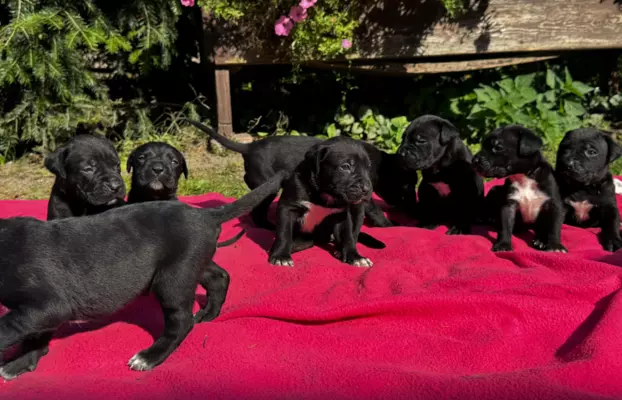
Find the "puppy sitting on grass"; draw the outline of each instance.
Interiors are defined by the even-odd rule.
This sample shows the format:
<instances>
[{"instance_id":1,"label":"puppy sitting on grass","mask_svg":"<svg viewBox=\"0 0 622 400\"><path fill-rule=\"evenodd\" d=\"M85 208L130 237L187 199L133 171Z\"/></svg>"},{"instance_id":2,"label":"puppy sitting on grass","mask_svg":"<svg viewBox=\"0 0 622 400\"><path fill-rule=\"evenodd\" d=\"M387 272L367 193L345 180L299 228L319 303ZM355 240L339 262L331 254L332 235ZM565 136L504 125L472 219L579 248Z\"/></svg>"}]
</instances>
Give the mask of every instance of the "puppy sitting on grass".
<instances>
[{"instance_id":1,"label":"puppy sitting on grass","mask_svg":"<svg viewBox=\"0 0 622 400\"><path fill-rule=\"evenodd\" d=\"M276 239L270 251L269 262L274 265L293 266L291 253L311 247L315 243L328 243L333 234L338 257L344 262L357 266L371 266L372 262L358 253L356 246L365 214L365 204L372 196L372 183L370 177L371 162L367 153L361 143L346 137L337 137L315 144L306 154L304 160L298 166L291 177L284 182L283 189L277 208L277 228Z\"/></svg>"},{"instance_id":2,"label":"puppy sitting on grass","mask_svg":"<svg viewBox=\"0 0 622 400\"><path fill-rule=\"evenodd\" d=\"M484 177L507 178L504 185L492 189L486 198L486 211L491 213L493 221L498 229L498 236L492 251L512 251L512 233L518 228L533 227L535 237L531 246L542 251L567 252L566 248L561 244L561 232L564 216L564 208L551 165L546 161L541 152L542 141L535 133L524 127L516 125L510 125L495 130L483 139L481 150L473 159L474 168Z\"/></svg>"},{"instance_id":3,"label":"puppy sitting on grass","mask_svg":"<svg viewBox=\"0 0 622 400\"><path fill-rule=\"evenodd\" d=\"M446 224L450 227L446 234L469 234L474 221L479 212L483 198L483 182L471 166L472 154L460 139L457 129L449 121L433 115L425 115L414 120L404 132L403 139L397 153L406 169L413 170L422 170L423 179L418 190L419 200L415 214L422 226L429 229L434 229L440 224Z\"/></svg>"},{"instance_id":4,"label":"puppy sitting on grass","mask_svg":"<svg viewBox=\"0 0 622 400\"><path fill-rule=\"evenodd\" d=\"M558 149L556 167L556 176L566 213L565 222L570 225L585 227L601 227L600 241L604 249L608 251L616 251L622 247L622 239L620 235L620 218L615 195L615 189L612 176L608 166L622 155L622 149L609 134L593 128L585 128L573 130L567 133L561 142Z\"/></svg>"},{"instance_id":5,"label":"puppy sitting on grass","mask_svg":"<svg viewBox=\"0 0 622 400\"><path fill-rule=\"evenodd\" d=\"M159 200L176 200L178 183L182 173L187 180L188 170L185 158L175 147L163 142L150 142L140 146L131 153L127 161L127 172L132 174L132 180L131 189L128 195L128 203L135 203Z\"/></svg>"}]
</instances>

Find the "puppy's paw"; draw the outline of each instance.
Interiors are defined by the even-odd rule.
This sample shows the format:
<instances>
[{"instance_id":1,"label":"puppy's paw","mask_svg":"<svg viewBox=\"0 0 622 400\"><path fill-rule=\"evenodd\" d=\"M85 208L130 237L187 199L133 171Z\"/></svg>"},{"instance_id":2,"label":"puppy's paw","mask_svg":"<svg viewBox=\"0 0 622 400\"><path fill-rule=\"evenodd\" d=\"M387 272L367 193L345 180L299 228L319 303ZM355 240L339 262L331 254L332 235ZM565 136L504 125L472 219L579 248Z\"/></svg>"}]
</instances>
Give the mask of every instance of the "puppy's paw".
<instances>
[{"instance_id":1,"label":"puppy's paw","mask_svg":"<svg viewBox=\"0 0 622 400\"><path fill-rule=\"evenodd\" d=\"M453 226L446 232L446 235L466 235L470 234L470 228L463 227Z\"/></svg>"},{"instance_id":2,"label":"puppy's paw","mask_svg":"<svg viewBox=\"0 0 622 400\"><path fill-rule=\"evenodd\" d=\"M152 369L156 366L152 362L148 361L143 352L140 352L135 355L129 360L127 365L133 370L138 371L147 371Z\"/></svg>"},{"instance_id":3,"label":"puppy's paw","mask_svg":"<svg viewBox=\"0 0 622 400\"><path fill-rule=\"evenodd\" d=\"M3 378L5 382L12 380L19 376L22 373L27 371L24 371L20 373L14 373L10 371L7 367L8 366L4 366L0 368L0 377L2 377Z\"/></svg>"},{"instance_id":4,"label":"puppy's paw","mask_svg":"<svg viewBox=\"0 0 622 400\"><path fill-rule=\"evenodd\" d=\"M363 257L358 259L353 260L353 262L349 262L349 264L350 264L357 267L369 267L373 266L373 262L368 258Z\"/></svg>"},{"instance_id":5,"label":"puppy's paw","mask_svg":"<svg viewBox=\"0 0 622 400\"><path fill-rule=\"evenodd\" d=\"M373 262L368 258L362 256L356 252L352 252L348 254L342 254L339 250L334 252L335 257L339 259L343 262L354 266L361 267L369 267L373 266Z\"/></svg>"},{"instance_id":6,"label":"puppy's paw","mask_svg":"<svg viewBox=\"0 0 622 400\"><path fill-rule=\"evenodd\" d=\"M492 250L494 252L500 252L511 251L513 250L512 245L511 243L503 242L497 242L493 245Z\"/></svg>"},{"instance_id":7,"label":"puppy's paw","mask_svg":"<svg viewBox=\"0 0 622 400\"><path fill-rule=\"evenodd\" d=\"M293 267L294 263L291 257L285 257L271 256L269 259L270 264L277 266L282 266Z\"/></svg>"},{"instance_id":8,"label":"puppy's paw","mask_svg":"<svg viewBox=\"0 0 622 400\"><path fill-rule=\"evenodd\" d=\"M622 248L622 239L616 238L612 238L610 239L608 238L603 240L603 249L607 251L614 252L621 248Z\"/></svg>"},{"instance_id":9,"label":"puppy's paw","mask_svg":"<svg viewBox=\"0 0 622 400\"><path fill-rule=\"evenodd\" d=\"M532 246L536 249L548 252L567 253L568 251L561 243L557 243L551 244L545 242L538 239L534 239L532 242Z\"/></svg>"}]
</instances>

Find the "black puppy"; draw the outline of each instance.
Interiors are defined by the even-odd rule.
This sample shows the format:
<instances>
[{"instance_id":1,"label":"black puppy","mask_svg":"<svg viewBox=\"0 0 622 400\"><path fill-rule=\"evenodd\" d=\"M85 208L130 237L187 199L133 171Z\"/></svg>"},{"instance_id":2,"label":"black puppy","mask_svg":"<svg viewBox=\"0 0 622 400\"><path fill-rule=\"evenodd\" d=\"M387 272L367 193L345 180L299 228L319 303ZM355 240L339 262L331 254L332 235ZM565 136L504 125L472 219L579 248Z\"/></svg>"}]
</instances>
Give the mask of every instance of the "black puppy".
<instances>
[{"instance_id":1,"label":"black puppy","mask_svg":"<svg viewBox=\"0 0 622 400\"><path fill-rule=\"evenodd\" d=\"M419 200L416 213L420 223L425 228L432 229L441 224L446 224L449 228L446 234L468 234L475 219L479 212L483 198L483 181L471 167L472 154L460 139L457 129L447 120L431 115L424 115L414 120L404 132L402 144L398 150L406 169L422 170L423 179L418 190Z\"/></svg>"},{"instance_id":2,"label":"black puppy","mask_svg":"<svg viewBox=\"0 0 622 400\"><path fill-rule=\"evenodd\" d=\"M271 264L293 266L292 253L309 247L316 243L327 243L333 234L341 261L358 266L372 266L371 260L361 256L355 249L364 217L364 202L371 198L372 188L370 173L371 162L363 147L356 141L346 137L336 137L319 143L313 146L291 176L283 184L283 191L278 203L277 214L277 230L276 239L270 251L269 260Z\"/></svg>"},{"instance_id":3,"label":"black puppy","mask_svg":"<svg viewBox=\"0 0 622 400\"><path fill-rule=\"evenodd\" d=\"M132 172L132 183L128 198L128 203L134 203L158 200L177 200L176 194L179 179L182 174L187 180L188 170L185 158L175 147L163 142L150 142L140 146L131 153L127 161L127 173Z\"/></svg>"},{"instance_id":4,"label":"black puppy","mask_svg":"<svg viewBox=\"0 0 622 400\"><path fill-rule=\"evenodd\" d=\"M601 243L604 249L610 251L615 251L622 247L622 239L620 235L620 218L615 195L615 189L612 176L608 168L609 164L622 155L622 149L609 134L593 128L571 130L565 135L558 148L556 168L556 176L562 199L566 209L566 215L565 222L571 225L586 227L601 227Z\"/></svg>"},{"instance_id":5,"label":"black puppy","mask_svg":"<svg viewBox=\"0 0 622 400\"><path fill-rule=\"evenodd\" d=\"M125 190L125 185L121 175L119 157L112 143L107 139L101 136L83 134L76 136L47 156L44 162L45 167L56 176L49 200L47 220L76 216L93 215L124 204Z\"/></svg>"},{"instance_id":6,"label":"black puppy","mask_svg":"<svg viewBox=\"0 0 622 400\"><path fill-rule=\"evenodd\" d=\"M504 185L491 191L487 197L486 208L496 214L495 222L498 226L498 236L492 251L512 251L511 241L515 226L522 227L533 226L535 237L532 243L534 248L545 251L568 252L561 242L561 231L564 215L563 206L552 168L540 152L542 141L535 133L524 127L516 125L510 125L495 130L483 139L481 150L473 159L473 167L485 177L506 178Z\"/></svg>"},{"instance_id":7,"label":"black puppy","mask_svg":"<svg viewBox=\"0 0 622 400\"><path fill-rule=\"evenodd\" d=\"M124 206L97 215L44 222L31 218L0 219L0 302L12 311L0 318L0 352L21 342L22 354L0 367L0 376L7 380L35 369L40 358L48 352L48 344L55 330L65 321L90 320L113 313L147 290L154 293L164 313L164 329L153 345L132 357L127 364L134 370L149 370L160 364L181 344L195 323L212 320L218 315L225 299L229 283L229 275L214 262L213 257L222 223L246 213L267 197L280 189L283 175L277 176L231 204L211 209L195 208L176 201L158 201ZM207 290L208 302L193 318L192 310L197 283Z\"/></svg>"},{"instance_id":8,"label":"black puppy","mask_svg":"<svg viewBox=\"0 0 622 400\"><path fill-rule=\"evenodd\" d=\"M297 137L289 136L274 136L247 144L237 143L219 134L212 129L195 121L187 121L207 134L228 149L243 154L245 169L245 181L251 189L264 182L279 171L292 172L303 160L307 151L322 140L317 138L302 136ZM365 142L361 142L367 152L372 164L370 175L374 190L387 204L406 209L415 206L409 202L413 199L418 178L415 171L404 170L398 156L393 154L388 154ZM366 209L365 214L368 218L372 226L388 227L393 225L374 201L370 199L365 205ZM257 226L272 229L273 225L267 219L268 209L274 198L269 198L251 213L253 220Z\"/></svg>"}]
</instances>

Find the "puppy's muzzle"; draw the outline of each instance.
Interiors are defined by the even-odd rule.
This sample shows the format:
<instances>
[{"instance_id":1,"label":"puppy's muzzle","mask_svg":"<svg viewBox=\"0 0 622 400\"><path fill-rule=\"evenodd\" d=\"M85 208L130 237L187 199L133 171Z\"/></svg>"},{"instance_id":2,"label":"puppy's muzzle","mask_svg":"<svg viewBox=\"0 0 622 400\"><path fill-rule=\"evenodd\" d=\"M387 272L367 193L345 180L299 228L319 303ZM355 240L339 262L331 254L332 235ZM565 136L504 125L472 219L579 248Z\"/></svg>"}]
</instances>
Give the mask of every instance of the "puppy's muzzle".
<instances>
[{"instance_id":1,"label":"puppy's muzzle","mask_svg":"<svg viewBox=\"0 0 622 400\"><path fill-rule=\"evenodd\" d=\"M349 202L356 204L368 199L371 198L372 192L372 186L370 181L363 182L358 182L350 186L347 191L347 197Z\"/></svg>"}]
</instances>

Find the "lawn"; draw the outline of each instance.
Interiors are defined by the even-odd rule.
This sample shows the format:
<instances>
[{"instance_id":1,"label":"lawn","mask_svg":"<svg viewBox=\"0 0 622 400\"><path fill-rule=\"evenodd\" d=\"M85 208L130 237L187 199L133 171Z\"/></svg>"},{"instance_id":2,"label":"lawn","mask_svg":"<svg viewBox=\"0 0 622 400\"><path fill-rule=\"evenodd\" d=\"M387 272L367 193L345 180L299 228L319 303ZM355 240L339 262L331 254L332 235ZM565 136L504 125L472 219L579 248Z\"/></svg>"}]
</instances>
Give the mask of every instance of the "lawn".
<instances>
[{"instance_id":1,"label":"lawn","mask_svg":"<svg viewBox=\"0 0 622 400\"><path fill-rule=\"evenodd\" d=\"M228 151L221 155L212 154L207 149L205 141L189 135L185 140L172 139L166 140L184 152L189 170L189 176L187 180L181 179L178 195L193 195L211 192L219 192L226 196L238 197L248 191L243 179L243 162L240 155ZM16 161L0 166L0 199L44 199L48 197L54 180L53 175L44 168L42 156L31 154ZM120 151L122 166L122 174L126 182L126 188L130 189L130 175L125 172L125 164L130 151L141 143L125 142Z\"/></svg>"}]
</instances>

